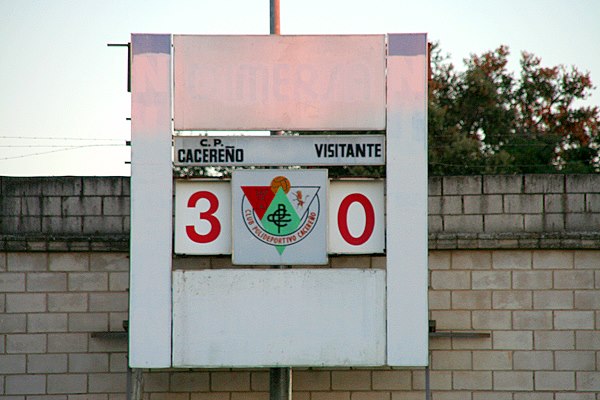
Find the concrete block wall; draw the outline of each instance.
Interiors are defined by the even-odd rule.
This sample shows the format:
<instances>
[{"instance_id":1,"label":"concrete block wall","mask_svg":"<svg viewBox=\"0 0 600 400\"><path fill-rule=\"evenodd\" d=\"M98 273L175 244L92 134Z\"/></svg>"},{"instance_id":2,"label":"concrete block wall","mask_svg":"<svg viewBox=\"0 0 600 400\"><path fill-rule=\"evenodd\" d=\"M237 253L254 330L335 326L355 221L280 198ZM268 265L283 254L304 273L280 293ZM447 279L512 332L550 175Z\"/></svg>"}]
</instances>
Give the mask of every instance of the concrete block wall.
<instances>
[{"instance_id":1,"label":"concrete block wall","mask_svg":"<svg viewBox=\"0 0 600 400\"><path fill-rule=\"evenodd\" d=\"M523 399L600 399L600 250L432 250L429 255L430 284L429 297L430 319L436 320L437 334L464 332L484 335L480 337L430 337L431 385L434 400ZM125 399L127 387L127 342L124 335L115 337L98 336L95 332L122 332L127 315L128 253L89 252L1 252L0 260L0 398L14 400ZM424 399L425 377L423 369L378 369L299 369L294 371L294 399ZM144 399L268 399L268 370L169 370L145 371ZM219 263L206 263L196 267L219 267Z\"/></svg>"},{"instance_id":2,"label":"concrete block wall","mask_svg":"<svg viewBox=\"0 0 600 400\"><path fill-rule=\"evenodd\" d=\"M600 248L600 174L592 175L535 175L430 177L429 182L429 227L430 249L486 248ZM59 177L25 178L0 177L0 249L23 251L86 251L127 251L128 245L130 202L128 177Z\"/></svg>"},{"instance_id":3,"label":"concrete block wall","mask_svg":"<svg viewBox=\"0 0 600 400\"><path fill-rule=\"evenodd\" d=\"M34 251L52 250L57 251L106 250L126 250L128 241L130 205L129 198L129 177L42 177L30 178L0 177L0 231L1 239L0 244L4 249L23 251L29 250Z\"/></svg>"},{"instance_id":4,"label":"concrete block wall","mask_svg":"<svg viewBox=\"0 0 600 400\"><path fill-rule=\"evenodd\" d=\"M126 398L127 342L125 335L120 339L94 338L91 332L123 331L123 321L128 319L128 278L129 262L127 253L87 252L2 252L0 258L0 396L4 399L59 399L96 397L100 399L110 397Z\"/></svg>"},{"instance_id":5,"label":"concrete block wall","mask_svg":"<svg viewBox=\"0 0 600 400\"><path fill-rule=\"evenodd\" d=\"M483 248L600 248L599 232L600 222L600 174L590 175L507 175L430 177L429 182L429 224L430 248L438 249Z\"/></svg>"},{"instance_id":6,"label":"concrete block wall","mask_svg":"<svg viewBox=\"0 0 600 400\"><path fill-rule=\"evenodd\" d=\"M435 320L438 333L430 338L432 400L540 400L600 400L600 252L597 240L600 226L592 223L600 212L599 176L442 177L430 179L430 217L440 221L441 231L430 225L429 282L430 319ZM127 243L129 206L127 178L1 178L0 319L0 400L124 400L127 395L127 341L123 333L123 321L127 319L128 260ZM423 369L375 369L296 369L293 374L294 398L310 400L342 399L347 400L375 399L398 400L425 399L425 374ZM268 399L268 372L264 370L145 370L144 400ZM333 257L329 267L385 268L384 257ZM228 257L201 258L176 258L174 268L231 268ZM528 230L526 220L555 220L554 231ZM94 223L106 217L117 217L120 222ZM50 218L64 218L69 222L50 224ZM456 337L458 331L476 337Z\"/></svg>"},{"instance_id":7,"label":"concrete block wall","mask_svg":"<svg viewBox=\"0 0 600 400\"><path fill-rule=\"evenodd\" d=\"M595 398L600 390L600 279L600 250L516 250L459 250L431 252L429 258L430 280L430 318L436 320L438 330L446 330L489 333L489 337L473 338L431 338L430 343L432 375L445 374L449 377L444 384L432 380L434 389L441 392L450 391L447 395L438 394L438 398L577 399Z\"/></svg>"}]
</instances>

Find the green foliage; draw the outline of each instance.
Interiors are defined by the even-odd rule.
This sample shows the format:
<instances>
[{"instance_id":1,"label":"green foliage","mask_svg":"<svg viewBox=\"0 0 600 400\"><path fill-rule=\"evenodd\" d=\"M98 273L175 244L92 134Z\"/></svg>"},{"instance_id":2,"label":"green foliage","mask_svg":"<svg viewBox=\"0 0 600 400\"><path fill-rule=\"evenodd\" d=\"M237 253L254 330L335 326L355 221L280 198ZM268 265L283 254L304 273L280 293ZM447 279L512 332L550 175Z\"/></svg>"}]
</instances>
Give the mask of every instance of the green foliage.
<instances>
[{"instance_id":1,"label":"green foliage","mask_svg":"<svg viewBox=\"0 0 600 400\"><path fill-rule=\"evenodd\" d=\"M429 172L433 175L456 174L566 173L591 173L600 171L599 151L600 147L599 130L600 113L598 107L577 106L577 102L588 97L593 86L588 73L581 73L576 69L562 66L542 67L540 59L528 53L522 53L520 75L516 78L507 69L509 50L505 45L479 56L475 55L464 61L465 70L460 72L442 55L438 45L433 45L431 53L432 79L429 86Z\"/></svg>"},{"instance_id":2,"label":"green foliage","mask_svg":"<svg viewBox=\"0 0 600 400\"><path fill-rule=\"evenodd\" d=\"M227 178L231 176L232 167L189 167L173 166L173 177L181 179L193 178L197 177L210 178Z\"/></svg>"}]
</instances>

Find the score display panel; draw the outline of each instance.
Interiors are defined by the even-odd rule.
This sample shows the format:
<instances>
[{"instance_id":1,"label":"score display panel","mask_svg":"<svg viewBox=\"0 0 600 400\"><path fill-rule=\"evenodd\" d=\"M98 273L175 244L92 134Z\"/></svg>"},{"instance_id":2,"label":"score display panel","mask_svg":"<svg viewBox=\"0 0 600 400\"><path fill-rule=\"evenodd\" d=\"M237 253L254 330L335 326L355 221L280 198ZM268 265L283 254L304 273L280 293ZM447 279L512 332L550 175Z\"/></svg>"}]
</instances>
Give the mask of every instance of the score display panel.
<instances>
[{"instance_id":1,"label":"score display panel","mask_svg":"<svg viewBox=\"0 0 600 400\"><path fill-rule=\"evenodd\" d=\"M222 180L202 179L198 180L176 180L175 185L174 253L184 255L232 255L232 212L249 216L260 224L260 219L269 218L263 213L256 214L253 209L238 207L232 209L231 182ZM328 183L327 204L319 203L320 207L327 207L327 254L383 254L385 250L384 180L380 179L350 179L348 180L333 180ZM300 216L309 211L314 195L302 188L290 188L288 195L290 206L301 210ZM243 227L254 232L258 231L252 224L244 223ZM290 170L284 170L273 175L284 177Z\"/></svg>"},{"instance_id":2,"label":"score display panel","mask_svg":"<svg viewBox=\"0 0 600 400\"><path fill-rule=\"evenodd\" d=\"M150 35L132 35L132 113L131 246L129 363L132 368L312 366L427 366L427 171L426 158L427 46L425 34L322 36L238 36ZM176 211L190 214L173 225L172 130L385 130L385 202L373 200L352 182L343 191L323 176L303 182L301 175L287 177L279 170L276 176L234 177L235 185L206 182L207 186L176 189ZM313 266L303 267L301 251L295 267L286 270L244 268L255 264L246 259L251 247L236 255L236 229L263 239L273 255L292 254L301 233L320 238L313 246L318 253ZM219 270L172 271L173 231L182 228L192 243L205 242L215 246L214 254L233 254L234 268ZM378 253L383 228L386 269L341 268L331 269L321 267L334 246L359 246L378 236L376 249L364 249L365 254ZM242 220L228 224L236 212ZM284 233L286 242L275 243Z\"/></svg>"}]
</instances>

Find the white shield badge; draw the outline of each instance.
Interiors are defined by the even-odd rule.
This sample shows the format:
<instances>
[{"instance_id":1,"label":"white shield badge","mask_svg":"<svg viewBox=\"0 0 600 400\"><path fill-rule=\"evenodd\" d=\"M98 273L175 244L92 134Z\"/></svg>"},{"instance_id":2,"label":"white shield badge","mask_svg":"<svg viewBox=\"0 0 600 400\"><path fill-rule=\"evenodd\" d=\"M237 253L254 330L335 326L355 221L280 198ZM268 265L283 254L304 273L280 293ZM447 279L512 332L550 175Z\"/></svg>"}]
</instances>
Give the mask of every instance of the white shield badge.
<instances>
[{"instance_id":1,"label":"white shield badge","mask_svg":"<svg viewBox=\"0 0 600 400\"><path fill-rule=\"evenodd\" d=\"M319 265L327 263L327 188L328 180L327 170L316 169L306 170L268 169L263 170L235 170L232 175L233 237L233 263L244 265Z\"/></svg>"}]
</instances>

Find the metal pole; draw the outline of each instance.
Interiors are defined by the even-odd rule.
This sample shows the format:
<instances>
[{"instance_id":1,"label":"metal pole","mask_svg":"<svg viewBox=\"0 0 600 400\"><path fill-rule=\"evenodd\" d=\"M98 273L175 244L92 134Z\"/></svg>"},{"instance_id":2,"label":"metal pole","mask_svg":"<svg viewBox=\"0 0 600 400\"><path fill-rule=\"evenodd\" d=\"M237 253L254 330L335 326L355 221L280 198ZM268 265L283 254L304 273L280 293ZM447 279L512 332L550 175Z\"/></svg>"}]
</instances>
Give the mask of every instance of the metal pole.
<instances>
[{"instance_id":1,"label":"metal pole","mask_svg":"<svg viewBox=\"0 0 600 400\"><path fill-rule=\"evenodd\" d=\"M280 35L280 0L270 0L270 35ZM271 136L279 136L283 134L283 131L270 131Z\"/></svg>"},{"instance_id":2,"label":"metal pole","mask_svg":"<svg viewBox=\"0 0 600 400\"><path fill-rule=\"evenodd\" d=\"M280 4L279 0L270 0L270 35L280 35L280 9L279 4Z\"/></svg>"},{"instance_id":3,"label":"metal pole","mask_svg":"<svg viewBox=\"0 0 600 400\"><path fill-rule=\"evenodd\" d=\"M269 373L269 382L270 400L292 400L292 369L288 367L286 368L270 368ZM279 0L270 0L270 35L280 35L280 13ZM271 131L271 135L280 135L283 133L279 131ZM285 266L274 266L274 268L285 268Z\"/></svg>"},{"instance_id":4,"label":"metal pole","mask_svg":"<svg viewBox=\"0 0 600 400\"><path fill-rule=\"evenodd\" d=\"M426 400L431 400L431 396L430 379L430 370L428 365L426 368L425 366L425 388Z\"/></svg>"},{"instance_id":5,"label":"metal pole","mask_svg":"<svg viewBox=\"0 0 600 400\"><path fill-rule=\"evenodd\" d=\"M143 400L143 387L144 383L143 376L143 370L139 368L132 369L128 368L128 400Z\"/></svg>"},{"instance_id":6,"label":"metal pole","mask_svg":"<svg viewBox=\"0 0 600 400\"><path fill-rule=\"evenodd\" d=\"M271 368L269 376L270 378L270 384L269 388L270 392L270 400L292 400L292 372L291 368Z\"/></svg>"},{"instance_id":7,"label":"metal pole","mask_svg":"<svg viewBox=\"0 0 600 400\"><path fill-rule=\"evenodd\" d=\"M431 356L431 352L428 352L428 364L425 368L425 399L427 400L431 400L432 398L430 382L430 374ZM433 324L433 331L435 331L435 321L430 321L430 333L432 330L432 326ZM433 322L433 323L431 326L431 322Z\"/></svg>"}]
</instances>

